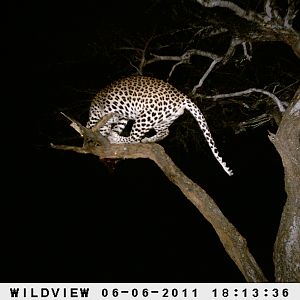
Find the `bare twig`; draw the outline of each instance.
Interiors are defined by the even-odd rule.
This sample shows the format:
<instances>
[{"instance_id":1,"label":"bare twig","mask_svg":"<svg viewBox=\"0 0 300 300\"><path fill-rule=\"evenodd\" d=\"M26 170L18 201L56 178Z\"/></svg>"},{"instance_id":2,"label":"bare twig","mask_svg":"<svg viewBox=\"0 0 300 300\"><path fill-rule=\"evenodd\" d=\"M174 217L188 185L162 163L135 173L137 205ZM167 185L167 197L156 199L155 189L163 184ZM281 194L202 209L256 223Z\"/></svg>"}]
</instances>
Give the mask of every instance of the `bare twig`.
<instances>
[{"instance_id":1,"label":"bare twig","mask_svg":"<svg viewBox=\"0 0 300 300\"><path fill-rule=\"evenodd\" d=\"M144 47L143 49L136 47L122 47L119 49L124 50L130 50L134 51L138 53L140 58L139 66L137 66L129 60L130 65L134 68L135 68L139 75L141 75L143 74L143 70L146 64L146 53L149 47L149 45L153 39L153 36L151 36L145 43Z\"/></svg>"},{"instance_id":2,"label":"bare twig","mask_svg":"<svg viewBox=\"0 0 300 300\"><path fill-rule=\"evenodd\" d=\"M176 67L182 64L186 63L186 61L182 60L178 62L172 66L171 70L168 75L168 80L169 80L173 73Z\"/></svg>"},{"instance_id":3,"label":"bare twig","mask_svg":"<svg viewBox=\"0 0 300 300\"><path fill-rule=\"evenodd\" d=\"M264 9L265 11L266 16L265 19L266 21L270 21L272 18L273 17L272 12L271 4L271 0L267 0L265 3Z\"/></svg>"},{"instance_id":4,"label":"bare twig","mask_svg":"<svg viewBox=\"0 0 300 300\"><path fill-rule=\"evenodd\" d=\"M115 113L109 113L106 115L98 121L98 122L95 126L90 129L94 132L95 132L99 131L108 121L110 119L114 116Z\"/></svg>"},{"instance_id":5,"label":"bare twig","mask_svg":"<svg viewBox=\"0 0 300 300\"><path fill-rule=\"evenodd\" d=\"M286 28L290 28L292 27L292 23L298 12L297 8L296 7L296 1L294 0L288 0L288 6L286 15L284 19L284 25Z\"/></svg>"},{"instance_id":6,"label":"bare twig","mask_svg":"<svg viewBox=\"0 0 300 300\"><path fill-rule=\"evenodd\" d=\"M214 99L214 100L222 98L235 97L244 95L249 94L253 92L256 92L264 94L271 98L276 104L278 107L280 112L284 112L285 110L285 108L283 102L279 100L279 98L273 94L265 90L261 89L253 88L249 88L249 89L242 91L231 93L222 94L211 96L204 96L202 97L209 98Z\"/></svg>"},{"instance_id":7,"label":"bare twig","mask_svg":"<svg viewBox=\"0 0 300 300\"><path fill-rule=\"evenodd\" d=\"M83 136L84 131L85 127L83 126L78 122L65 114L66 113L61 112L62 115L73 123L70 124L70 126L82 136Z\"/></svg>"},{"instance_id":8,"label":"bare twig","mask_svg":"<svg viewBox=\"0 0 300 300\"><path fill-rule=\"evenodd\" d=\"M183 63L189 63L192 56L196 55L209 58L214 60L218 60L222 58L221 57L213 53L205 51L194 49L189 49L191 50L187 50L186 52L179 56L165 56L152 54L153 58L146 61L145 65L146 65L160 61L179 61Z\"/></svg>"},{"instance_id":9,"label":"bare twig","mask_svg":"<svg viewBox=\"0 0 300 300\"><path fill-rule=\"evenodd\" d=\"M209 58L213 60L213 63L212 63L210 68L209 69L203 76L199 83L203 84L203 82L213 68L216 63L222 60L222 57L210 52L195 49L192 49L188 50L180 56L166 56L156 55L152 54L153 58L147 61L145 61L145 65L146 65L160 61L177 61L172 67L170 72L169 73L168 77L169 79L172 75L176 67L182 64L186 64L190 63L190 61L191 57L195 55Z\"/></svg>"},{"instance_id":10,"label":"bare twig","mask_svg":"<svg viewBox=\"0 0 300 300\"><path fill-rule=\"evenodd\" d=\"M196 90L202 86L204 82L204 81L207 77L212 71L214 67L220 60L213 60L213 61L207 70L199 81L199 83L193 87L192 94L195 94Z\"/></svg>"},{"instance_id":11,"label":"bare twig","mask_svg":"<svg viewBox=\"0 0 300 300\"><path fill-rule=\"evenodd\" d=\"M237 38L232 38L229 48L224 56L220 56L215 54L211 52L194 49L187 50L186 52L179 56L165 56L152 54L153 58L148 60L149 61L144 61L144 66L150 64L160 61L177 61L172 67L170 73L169 71L168 79L171 77L176 67L182 64L186 64L190 63L191 57L194 56L200 56L212 59L213 60L209 67L203 75L199 81L197 85L195 85L192 91L193 95L196 91L196 90L202 86L205 80L212 71L217 63L222 62L222 64L226 64L231 57L234 53L236 46L237 46L243 43L243 41ZM246 58L250 60L251 58L244 47L244 51Z\"/></svg>"},{"instance_id":12,"label":"bare twig","mask_svg":"<svg viewBox=\"0 0 300 300\"><path fill-rule=\"evenodd\" d=\"M225 65L234 54L237 46L243 43L244 42L240 39L235 37L236 38L232 38L229 46L227 50L227 51L222 59L222 64Z\"/></svg>"},{"instance_id":13,"label":"bare twig","mask_svg":"<svg viewBox=\"0 0 300 300\"><path fill-rule=\"evenodd\" d=\"M110 144L109 143L108 139L101 135L99 131L100 128L104 126L107 122L114 114L115 113L110 113L106 115L101 119L98 122L95 126L90 129L87 128L74 119L61 112L62 115L72 122L70 125L73 129L79 133L84 139L84 147L85 149L85 145L89 145L88 147L90 147L90 143L92 141L102 145L106 147Z\"/></svg>"},{"instance_id":14,"label":"bare twig","mask_svg":"<svg viewBox=\"0 0 300 300\"><path fill-rule=\"evenodd\" d=\"M244 54L244 55L248 61L251 61L252 57L248 52L247 45L247 43L245 42L242 43ZM250 42L249 45L250 50L252 50L252 46Z\"/></svg>"}]
</instances>

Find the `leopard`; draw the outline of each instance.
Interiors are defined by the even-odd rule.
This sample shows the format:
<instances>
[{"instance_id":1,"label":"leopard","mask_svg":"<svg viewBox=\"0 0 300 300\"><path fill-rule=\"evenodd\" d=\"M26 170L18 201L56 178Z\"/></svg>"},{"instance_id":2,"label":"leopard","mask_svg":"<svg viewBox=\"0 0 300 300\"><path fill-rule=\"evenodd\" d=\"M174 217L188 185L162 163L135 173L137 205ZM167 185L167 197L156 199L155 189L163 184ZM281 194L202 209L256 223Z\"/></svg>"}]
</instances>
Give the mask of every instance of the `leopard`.
<instances>
[{"instance_id":1,"label":"leopard","mask_svg":"<svg viewBox=\"0 0 300 300\"><path fill-rule=\"evenodd\" d=\"M108 139L111 144L122 144L151 143L160 141L169 135L169 128L172 123L187 110L196 120L213 154L224 170L229 176L233 175L232 169L228 168L219 153L216 146L204 116L196 104L186 95L168 82L151 76L134 75L121 78L109 84L98 92L92 100L89 111L89 118L86 127L92 128L106 115L112 112L112 116L106 124L99 129L100 134ZM124 129L130 120L134 122L130 131L129 137L122 135ZM155 133L149 137L149 132Z\"/></svg>"}]
</instances>

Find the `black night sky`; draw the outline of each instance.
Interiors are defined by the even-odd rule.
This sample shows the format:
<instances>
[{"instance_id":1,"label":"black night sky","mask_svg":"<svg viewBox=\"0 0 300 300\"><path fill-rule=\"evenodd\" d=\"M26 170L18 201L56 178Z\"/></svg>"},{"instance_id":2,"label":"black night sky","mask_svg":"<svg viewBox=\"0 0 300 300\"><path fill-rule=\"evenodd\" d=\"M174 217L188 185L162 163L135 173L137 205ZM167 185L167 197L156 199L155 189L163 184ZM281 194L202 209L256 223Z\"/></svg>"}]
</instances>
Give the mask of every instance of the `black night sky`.
<instances>
[{"instance_id":1,"label":"black night sky","mask_svg":"<svg viewBox=\"0 0 300 300\"><path fill-rule=\"evenodd\" d=\"M166 33L197 25L198 12L203 15L201 7L190 1L171 0L141 1L25 1L21 4L11 3L8 12L7 29L11 58L22 70L14 73L8 105L12 104L19 120L18 124L7 123L12 147L8 147L9 159L4 184L8 191L3 198L4 234L1 273L3 282L244 282L243 276L225 252L212 227L183 195L164 175L153 162L146 160L126 160L106 165L95 157L51 149L50 143L80 145L81 140L60 113L61 111L85 123L88 117L89 102L97 90L116 79L136 72L130 63L134 53L120 48L141 46L152 34L164 33L159 43L172 44L168 49L170 55L177 55L181 39L187 39L187 33L171 38ZM222 156L236 174L229 178L213 157L197 125L187 112L172 125L170 135L160 143L183 172L207 191L215 200L225 215L247 240L250 250L268 278L273 281L272 251L285 198L283 171L280 158L268 138L268 131L276 132L275 122L271 121L256 129L251 128L236 135L230 124L249 119L263 113L264 103L256 108L248 97L251 111L225 101L210 108L207 101L198 103L208 122ZM208 94L236 91L252 87L272 89L277 83L281 89L288 86L292 96L299 81L299 61L288 47L279 43L253 44L253 60L246 66L237 66L239 51L228 66L213 73L201 92ZM189 65L176 71L169 82L184 92L189 92L206 69L196 71ZM172 64L161 63L147 68L145 73L165 80ZM191 131L183 124L191 124ZM18 94L16 102L13 95Z\"/></svg>"}]
</instances>

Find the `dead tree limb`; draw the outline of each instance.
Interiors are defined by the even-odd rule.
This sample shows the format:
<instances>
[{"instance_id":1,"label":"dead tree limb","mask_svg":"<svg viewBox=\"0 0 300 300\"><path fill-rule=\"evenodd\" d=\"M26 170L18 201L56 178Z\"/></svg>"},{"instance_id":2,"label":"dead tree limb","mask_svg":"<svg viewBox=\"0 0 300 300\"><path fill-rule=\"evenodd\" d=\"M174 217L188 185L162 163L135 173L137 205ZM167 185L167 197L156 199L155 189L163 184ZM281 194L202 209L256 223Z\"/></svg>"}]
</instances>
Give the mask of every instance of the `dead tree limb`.
<instances>
[{"instance_id":1,"label":"dead tree limb","mask_svg":"<svg viewBox=\"0 0 300 300\"><path fill-rule=\"evenodd\" d=\"M288 1L288 7L285 16L281 17L277 10L273 7L273 3L269 0L265 2L265 7L264 12L259 13L248 9L247 10L230 1L216 0L197 0L198 3L205 7L210 8L220 7L231 11L240 18L252 23L255 25L255 31L251 32L251 31L238 38L244 42L252 42L279 41L283 42L290 46L298 57L300 57L300 35L296 30L292 28L292 23L297 14L296 1Z\"/></svg>"},{"instance_id":2,"label":"dead tree limb","mask_svg":"<svg viewBox=\"0 0 300 300\"><path fill-rule=\"evenodd\" d=\"M280 112L283 113L285 110L285 104L274 94L270 92L263 89L253 88L249 88L249 89L237 92L222 94L220 94L212 96L203 96L202 94L202 97L215 100L217 99L224 98L238 97L240 96L249 94L255 92L264 94L271 98L277 106Z\"/></svg>"},{"instance_id":3,"label":"dead tree limb","mask_svg":"<svg viewBox=\"0 0 300 300\"><path fill-rule=\"evenodd\" d=\"M226 251L242 273L248 282L266 282L267 280L262 271L249 251L246 240L228 220L223 214L212 198L199 186L190 179L178 168L160 145L156 144L110 144L105 137L99 138L100 133L86 128L74 120L69 118L72 122L73 129L75 123L79 129L80 133L84 139L83 147L79 147L62 145L51 145L54 149L69 150L85 154L93 154L97 156L101 159L127 159L144 158L153 160L164 173L170 181L176 185L182 192L186 196L213 227L217 234ZM103 138L107 141L103 143Z\"/></svg>"}]
</instances>

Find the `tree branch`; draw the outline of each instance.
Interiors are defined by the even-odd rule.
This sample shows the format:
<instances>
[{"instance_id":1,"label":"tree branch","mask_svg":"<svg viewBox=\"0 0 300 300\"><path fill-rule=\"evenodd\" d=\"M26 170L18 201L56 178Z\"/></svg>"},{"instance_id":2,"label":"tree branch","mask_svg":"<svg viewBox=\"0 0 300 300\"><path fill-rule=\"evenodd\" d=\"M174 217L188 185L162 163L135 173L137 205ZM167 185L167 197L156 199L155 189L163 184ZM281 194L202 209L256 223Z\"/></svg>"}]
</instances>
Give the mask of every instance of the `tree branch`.
<instances>
[{"instance_id":1,"label":"tree branch","mask_svg":"<svg viewBox=\"0 0 300 300\"><path fill-rule=\"evenodd\" d=\"M211 64L200 80L198 84L193 87L192 94L195 94L196 90L202 86L204 82L204 81L207 77L212 71L214 67L220 60L213 60Z\"/></svg>"},{"instance_id":2,"label":"tree branch","mask_svg":"<svg viewBox=\"0 0 300 300\"><path fill-rule=\"evenodd\" d=\"M244 42L242 43L244 55L247 60L250 61L251 61L252 57L248 52L247 45L247 42ZM250 51L252 50L252 46L251 43L248 43L249 45Z\"/></svg>"},{"instance_id":3,"label":"tree branch","mask_svg":"<svg viewBox=\"0 0 300 300\"><path fill-rule=\"evenodd\" d=\"M268 114L264 113L260 115L250 119L246 121L241 122L237 125L239 125L239 131L241 131L246 130L244 129L248 127L255 128L256 128L267 122L269 122L272 118L272 116Z\"/></svg>"},{"instance_id":4,"label":"tree branch","mask_svg":"<svg viewBox=\"0 0 300 300\"><path fill-rule=\"evenodd\" d=\"M194 49L190 49L185 52L180 56L164 56L152 54L153 58L148 60L144 62L144 65L148 65L159 61L177 61L172 67L171 71L169 73L168 78L170 78L174 71L176 67L182 64L186 64L190 63L190 61L191 57L195 55L209 58L213 60L213 66L218 62L222 60L222 57L210 52ZM203 75L202 80L203 82L209 73ZM201 86L203 83L202 81Z\"/></svg>"},{"instance_id":5,"label":"tree branch","mask_svg":"<svg viewBox=\"0 0 300 300\"><path fill-rule=\"evenodd\" d=\"M253 92L256 92L264 94L271 98L275 103L277 105L280 112L284 112L285 110L285 108L283 102L275 95L274 94L263 89L253 88L249 88L249 89L242 91L230 93L216 95L214 96L204 96L202 97L209 98L214 99L214 100L218 99L223 98L235 97L244 95L249 94Z\"/></svg>"},{"instance_id":6,"label":"tree branch","mask_svg":"<svg viewBox=\"0 0 300 300\"><path fill-rule=\"evenodd\" d=\"M86 154L88 153L96 155L101 159L107 158L112 159L126 159L145 158L153 160L164 173L170 181L174 183L182 192L186 196L213 227L217 234L226 251L242 273L248 282L266 282L267 280L248 249L246 240L228 220L223 214L211 197L199 186L190 179L178 168L160 145L156 144L108 144L110 143L98 144L106 137L96 138L94 141L90 138L97 134L99 137L99 133L86 128L82 131L84 139L83 147L78 147L59 145L51 145L54 149L69 150ZM81 124L75 121L79 128L83 127Z\"/></svg>"},{"instance_id":7,"label":"tree branch","mask_svg":"<svg viewBox=\"0 0 300 300\"><path fill-rule=\"evenodd\" d=\"M292 23L297 14L298 11L296 7L296 0L288 0L288 7L286 15L284 19L284 26L287 28L292 28Z\"/></svg>"},{"instance_id":8,"label":"tree branch","mask_svg":"<svg viewBox=\"0 0 300 300\"><path fill-rule=\"evenodd\" d=\"M213 0L197 0L198 3L205 7L211 8L218 7L229 9L241 18L247 21L255 23L255 30L254 32L250 30L247 34L241 34L237 37L242 40L250 42L259 41L265 42L266 41L280 41L289 45L297 56L300 57L300 36L298 32L292 28L292 22L297 13L295 1L292 0L288 1L288 9L285 18L281 17L277 10L272 7L272 3L270 0L266 1L263 14L250 10L245 10L231 1Z\"/></svg>"},{"instance_id":9,"label":"tree branch","mask_svg":"<svg viewBox=\"0 0 300 300\"><path fill-rule=\"evenodd\" d=\"M210 7L211 8L216 7L220 7L229 9L235 13L236 15L249 21L253 21L258 22L260 21L260 17L256 14L249 10L250 11L247 11L243 9L236 4L232 2L228 1L216 0L197 0L200 4L206 7Z\"/></svg>"}]
</instances>

